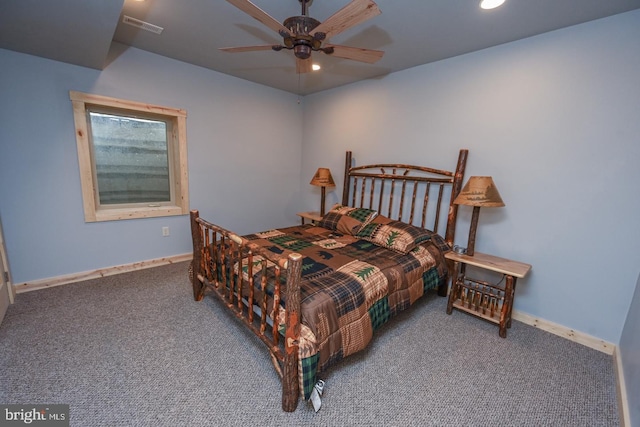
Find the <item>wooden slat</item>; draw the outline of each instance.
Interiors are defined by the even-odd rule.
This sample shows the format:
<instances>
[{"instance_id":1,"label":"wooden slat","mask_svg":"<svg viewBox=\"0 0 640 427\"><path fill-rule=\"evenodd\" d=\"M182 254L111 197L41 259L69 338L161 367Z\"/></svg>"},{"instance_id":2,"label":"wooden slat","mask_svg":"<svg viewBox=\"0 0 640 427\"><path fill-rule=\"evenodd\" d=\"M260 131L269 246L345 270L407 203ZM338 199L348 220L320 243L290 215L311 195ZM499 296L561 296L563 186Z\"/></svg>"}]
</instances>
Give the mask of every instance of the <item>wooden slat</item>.
<instances>
[{"instance_id":1,"label":"wooden slat","mask_svg":"<svg viewBox=\"0 0 640 427\"><path fill-rule=\"evenodd\" d=\"M212 262L212 257L217 260L215 252L213 255L211 252L216 250L218 246L214 245L212 246L212 237L214 243L216 238L215 234L212 235L212 230L205 228L203 231L205 235L205 245L203 249L204 254L203 255L204 268L208 278L211 278L216 271L217 264Z\"/></svg>"},{"instance_id":2,"label":"wooden slat","mask_svg":"<svg viewBox=\"0 0 640 427\"><path fill-rule=\"evenodd\" d=\"M380 191L378 208L378 212L382 211L382 205L384 196L385 180L383 177L380 181L381 183Z\"/></svg>"},{"instance_id":3,"label":"wooden slat","mask_svg":"<svg viewBox=\"0 0 640 427\"><path fill-rule=\"evenodd\" d=\"M340 45L328 44L323 47L327 48L332 47L333 51L330 55L340 58L348 59L366 63L372 64L380 60L384 55L384 51L363 48Z\"/></svg>"},{"instance_id":4,"label":"wooden slat","mask_svg":"<svg viewBox=\"0 0 640 427\"><path fill-rule=\"evenodd\" d=\"M357 179L354 179L353 182L353 192L352 197L351 206L355 206L356 197L357 187Z\"/></svg>"},{"instance_id":5,"label":"wooden slat","mask_svg":"<svg viewBox=\"0 0 640 427\"><path fill-rule=\"evenodd\" d=\"M369 209L373 209L373 205L375 189L375 178L371 178L370 200L369 203Z\"/></svg>"},{"instance_id":6,"label":"wooden slat","mask_svg":"<svg viewBox=\"0 0 640 427\"><path fill-rule=\"evenodd\" d=\"M222 265L218 261L221 254L218 243L221 237L216 231L211 229L207 229L207 233L210 234L210 242L206 249L208 254L207 260L208 270L211 275L210 280L216 280L216 284L218 284L218 279Z\"/></svg>"},{"instance_id":7,"label":"wooden slat","mask_svg":"<svg viewBox=\"0 0 640 427\"><path fill-rule=\"evenodd\" d=\"M402 186L400 202L398 218L401 222L403 217L403 212L405 193L407 180L402 180ZM409 172L409 170L405 170L405 171L402 176L406 176Z\"/></svg>"},{"instance_id":8,"label":"wooden slat","mask_svg":"<svg viewBox=\"0 0 640 427\"><path fill-rule=\"evenodd\" d=\"M429 181L426 186L425 195L423 201L423 205L421 223L421 227L424 228L425 226L426 219L427 215L427 208L429 200L430 194L430 188L431 184Z\"/></svg>"},{"instance_id":9,"label":"wooden slat","mask_svg":"<svg viewBox=\"0 0 640 427\"><path fill-rule=\"evenodd\" d=\"M255 293L253 271L253 251L249 250L247 261L248 286L249 287L248 304L248 320L251 325L254 319L254 314L253 310L254 302L254 297ZM239 268L242 269L242 266Z\"/></svg>"},{"instance_id":10,"label":"wooden slat","mask_svg":"<svg viewBox=\"0 0 640 427\"><path fill-rule=\"evenodd\" d=\"M381 164L374 164L358 166L354 166L350 168L350 173L352 176L362 172L359 172L367 169L374 170L383 168L386 169L396 168L401 169L408 169L412 171L420 172L437 176L455 177L455 172L433 168L425 166L421 166L405 164L397 164L399 163L391 164ZM460 150L463 151L468 151L466 150Z\"/></svg>"},{"instance_id":11,"label":"wooden slat","mask_svg":"<svg viewBox=\"0 0 640 427\"><path fill-rule=\"evenodd\" d=\"M225 248L226 240L225 236L222 236L219 249L220 257L219 259L220 263L219 267L220 271L219 273L221 278L220 282L217 282L217 275L213 279L218 283L218 287L222 286L222 291L225 295L225 302L228 302L227 283L227 269L225 268L226 262L226 250ZM217 260L214 260L214 265L218 265ZM216 247L219 245L213 245Z\"/></svg>"},{"instance_id":12,"label":"wooden slat","mask_svg":"<svg viewBox=\"0 0 640 427\"><path fill-rule=\"evenodd\" d=\"M256 45L252 46L248 46L230 47L218 48L218 50L223 51L229 53L234 53L251 52L256 51L273 50L274 46L278 47L280 45Z\"/></svg>"},{"instance_id":13,"label":"wooden slat","mask_svg":"<svg viewBox=\"0 0 640 427\"><path fill-rule=\"evenodd\" d=\"M392 169L391 177L392 175L390 187L391 188L390 192L389 201L388 212L387 217L392 218L392 212L393 202L395 187L395 183L396 169Z\"/></svg>"},{"instance_id":14,"label":"wooden slat","mask_svg":"<svg viewBox=\"0 0 640 427\"><path fill-rule=\"evenodd\" d=\"M234 265L238 266L237 267L237 271L234 271L234 275L237 285L237 305L238 311L242 311L243 307L242 296L243 283L242 264L242 251L241 246L234 242L236 249L236 255Z\"/></svg>"},{"instance_id":15,"label":"wooden slat","mask_svg":"<svg viewBox=\"0 0 640 427\"><path fill-rule=\"evenodd\" d=\"M350 180L350 176L352 164L352 151L346 151L345 159L344 172L343 186L342 201L342 205L348 205L349 190Z\"/></svg>"},{"instance_id":16,"label":"wooden slat","mask_svg":"<svg viewBox=\"0 0 640 427\"><path fill-rule=\"evenodd\" d=\"M267 13L251 2L247 0L226 0L230 3L271 29L279 33L282 32L291 36L289 29L287 28L278 21L269 15Z\"/></svg>"},{"instance_id":17,"label":"wooden slat","mask_svg":"<svg viewBox=\"0 0 640 427\"><path fill-rule=\"evenodd\" d=\"M442 201L443 192L444 188L442 184L440 184L439 187L438 197L437 199L435 217L433 228L433 230L438 230L440 214Z\"/></svg>"},{"instance_id":18,"label":"wooden slat","mask_svg":"<svg viewBox=\"0 0 640 427\"><path fill-rule=\"evenodd\" d=\"M281 271L280 267L276 265L275 270L275 276L274 291L273 304L272 327L272 332L273 344L277 346L279 341L278 324L278 316L280 301L280 291Z\"/></svg>"},{"instance_id":19,"label":"wooden slat","mask_svg":"<svg viewBox=\"0 0 640 427\"><path fill-rule=\"evenodd\" d=\"M408 222L409 224L413 224L414 215L415 209L415 205L417 193L417 189L418 187L417 182L414 181L413 188L410 217Z\"/></svg>"},{"instance_id":20,"label":"wooden slat","mask_svg":"<svg viewBox=\"0 0 640 427\"><path fill-rule=\"evenodd\" d=\"M352 0L352 1L325 20L313 30L313 34L320 33L325 33L327 40L344 31L347 29L357 25L382 13L375 2L371 0Z\"/></svg>"},{"instance_id":21,"label":"wooden slat","mask_svg":"<svg viewBox=\"0 0 640 427\"><path fill-rule=\"evenodd\" d=\"M313 63L311 58L303 59L297 57L295 58L296 64L296 73L301 74L310 73L312 70Z\"/></svg>"},{"instance_id":22,"label":"wooden slat","mask_svg":"<svg viewBox=\"0 0 640 427\"><path fill-rule=\"evenodd\" d=\"M260 328L260 332L263 336L266 329L267 307L267 300L266 296L267 286L267 265L266 260L262 260L262 269L261 286L262 294L261 299L262 297L261 311Z\"/></svg>"}]
</instances>

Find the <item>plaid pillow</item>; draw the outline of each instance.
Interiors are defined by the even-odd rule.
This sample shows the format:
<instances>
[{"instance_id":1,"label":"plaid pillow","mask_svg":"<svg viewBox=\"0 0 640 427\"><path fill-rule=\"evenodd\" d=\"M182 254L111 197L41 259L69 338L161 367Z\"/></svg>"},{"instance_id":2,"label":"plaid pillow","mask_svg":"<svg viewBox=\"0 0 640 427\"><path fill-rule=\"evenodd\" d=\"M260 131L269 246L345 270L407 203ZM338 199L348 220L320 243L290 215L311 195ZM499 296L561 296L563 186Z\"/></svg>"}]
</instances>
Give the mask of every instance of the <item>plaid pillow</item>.
<instances>
[{"instance_id":1,"label":"plaid pillow","mask_svg":"<svg viewBox=\"0 0 640 427\"><path fill-rule=\"evenodd\" d=\"M351 235L356 235L364 225L368 224L377 215L376 211L370 209L349 207L336 204L323 218L318 224L318 226L344 234Z\"/></svg>"},{"instance_id":2,"label":"plaid pillow","mask_svg":"<svg viewBox=\"0 0 640 427\"><path fill-rule=\"evenodd\" d=\"M380 215L372 221L361 228L356 237L369 241L379 246L387 248L403 254L408 253L421 243L430 240L443 251L447 252L450 248L441 236L433 232L413 225L390 219Z\"/></svg>"}]
</instances>

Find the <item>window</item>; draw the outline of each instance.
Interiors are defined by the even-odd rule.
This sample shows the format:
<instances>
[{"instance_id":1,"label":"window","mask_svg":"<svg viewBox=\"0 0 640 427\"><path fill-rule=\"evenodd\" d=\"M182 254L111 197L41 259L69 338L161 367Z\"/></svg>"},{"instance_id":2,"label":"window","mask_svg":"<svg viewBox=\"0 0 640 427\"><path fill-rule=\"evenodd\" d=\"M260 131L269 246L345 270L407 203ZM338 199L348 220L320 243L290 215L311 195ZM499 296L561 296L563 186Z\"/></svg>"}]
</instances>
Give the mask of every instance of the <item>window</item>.
<instances>
[{"instance_id":1,"label":"window","mask_svg":"<svg viewBox=\"0 0 640 427\"><path fill-rule=\"evenodd\" d=\"M73 105L79 163L80 168L85 221L90 222L188 214L188 183L186 133L186 112L182 110L70 91L70 97Z\"/></svg>"}]
</instances>

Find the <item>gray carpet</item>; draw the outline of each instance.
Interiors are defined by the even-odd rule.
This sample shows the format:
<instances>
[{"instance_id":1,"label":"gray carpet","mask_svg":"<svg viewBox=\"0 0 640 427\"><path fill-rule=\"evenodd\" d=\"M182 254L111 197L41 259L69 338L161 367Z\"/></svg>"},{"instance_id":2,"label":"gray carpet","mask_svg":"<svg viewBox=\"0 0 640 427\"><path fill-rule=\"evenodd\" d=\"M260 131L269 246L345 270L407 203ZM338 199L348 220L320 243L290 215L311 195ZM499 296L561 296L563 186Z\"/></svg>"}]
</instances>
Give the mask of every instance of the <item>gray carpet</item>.
<instances>
[{"instance_id":1,"label":"gray carpet","mask_svg":"<svg viewBox=\"0 0 640 427\"><path fill-rule=\"evenodd\" d=\"M281 412L280 382L261 342L250 333L210 295L200 304L193 301L185 262L18 295L0 328L0 403L69 403L72 426L101 426L338 425L353 426L385 425L448 426L619 426L614 365L612 357L515 321L506 339L499 338L497 327L458 311L446 316L446 300L431 294L381 329L368 349L342 362L323 376L326 382L322 409L316 414L310 405L301 401L296 413Z\"/></svg>"}]
</instances>

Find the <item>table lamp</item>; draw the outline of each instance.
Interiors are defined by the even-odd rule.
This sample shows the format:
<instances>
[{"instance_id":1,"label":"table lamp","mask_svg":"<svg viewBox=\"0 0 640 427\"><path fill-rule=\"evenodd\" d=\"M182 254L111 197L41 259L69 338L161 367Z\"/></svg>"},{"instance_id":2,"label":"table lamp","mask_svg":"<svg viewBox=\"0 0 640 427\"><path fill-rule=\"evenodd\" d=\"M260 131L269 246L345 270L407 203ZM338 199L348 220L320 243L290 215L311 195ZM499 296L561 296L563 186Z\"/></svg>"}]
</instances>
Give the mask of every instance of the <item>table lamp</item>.
<instances>
[{"instance_id":1,"label":"table lamp","mask_svg":"<svg viewBox=\"0 0 640 427\"><path fill-rule=\"evenodd\" d=\"M473 206L473 210L469 234L468 245L466 254L470 256L474 255L475 238L480 207L503 207L505 205L491 177L489 176L471 176L454 201L455 204Z\"/></svg>"},{"instance_id":2,"label":"table lamp","mask_svg":"<svg viewBox=\"0 0 640 427\"><path fill-rule=\"evenodd\" d=\"M330 171L328 168L318 168L315 174L310 183L312 185L321 187L321 204L320 215L324 217L325 211L325 197L326 187L336 187Z\"/></svg>"}]
</instances>

